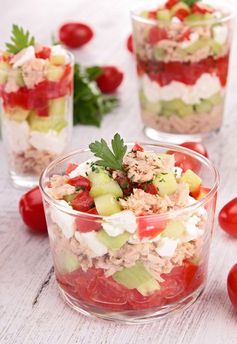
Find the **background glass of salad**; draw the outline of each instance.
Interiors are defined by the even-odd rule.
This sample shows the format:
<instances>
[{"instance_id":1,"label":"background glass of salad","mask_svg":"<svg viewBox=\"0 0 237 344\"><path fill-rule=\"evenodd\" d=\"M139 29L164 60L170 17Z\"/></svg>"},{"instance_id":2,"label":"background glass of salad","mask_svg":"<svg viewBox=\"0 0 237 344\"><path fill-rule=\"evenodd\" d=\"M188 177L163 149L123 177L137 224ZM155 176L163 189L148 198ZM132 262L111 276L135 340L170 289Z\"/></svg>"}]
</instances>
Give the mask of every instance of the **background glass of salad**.
<instances>
[{"instance_id":1,"label":"background glass of salad","mask_svg":"<svg viewBox=\"0 0 237 344\"><path fill-rule=\"evenodd\" d=\"M227 3L210 1L203 2L170 0L166 2L160 1L158 7L149 8L145 7L132 12L133 35L136 57L141 113L145 128L146 136L156 140L168 140L176 143L193 140L201 139L219 130L223 119L230 52L231 48L233 19L236 13ZM187 3L192 3L191 7Z\"/></svg>"},{"instance_id":2,"label":"background glass of salad","mask_svg":"<svg viewBox=\"0 0 237 344\"><path fill-rule=\"evenodd\" d=\"M202 188L198 198L188 206L162 214L156 214L136 217L136 231L131 235L128 231L115 237L108 236L102 228L107 218L98 215L94 207L88 213L76 211L70 205L73 200L73 195L65 196L64 200L58 200L50 196L48 187L52 181L52 176L59 176L68 175L75 164L82 172L88 165L87 161L92 158L92 154L87 150L77 151L58 159L51 163L41 176L40 185L43 198L50 241L56 276L60 291L66 302L74 309L86 315L93 315L109 320L130 323L144 323L153 319L165 317L192 304L202 293L206 284L208 260L213 229L217 190L219 182L218 172L210 161L200 155L185 148L172 145L158 144L143 144L144 151L152 151L158 154L166 153L168 149L170 154L175 154L176 161L182 165L184 171L190 167L202 180ZM165 228L158 238L164 240L175 239L179 244L175 256L162 258L156 254L152 255L155 241L146 239L150 234L151 228ZM124 219L118 216L115 225L124 228ZM128 144L128 150L132 149L135 144ZM183 230L186 225L189 230L188 234ZM139 243L137 238L143 238ZM98 173L100 184L102 182ZM146 266L151 269L147 271Z\"/></svg>"},{"instance_id":3,"label":"background glass of salad","mask_svg":"<svg viewBox=\"0 0 237 344\"><path fill-rule=\"evenodd\" d=\"M38 180L41 173L50 162L65 151L69 144L71 138L72 124L73 61L73 56L59 46L49 47L44 47L30 46L17 54L25 56L32 53L32 59L19 66L13 61L17 58L19 62L22 57L5 52L0 55L0 96L2 100L1 118L2 126L2 135L9 167L9 172L11 180L16 187L30 187L38 184Z\"/></svg>"}]
</instances>

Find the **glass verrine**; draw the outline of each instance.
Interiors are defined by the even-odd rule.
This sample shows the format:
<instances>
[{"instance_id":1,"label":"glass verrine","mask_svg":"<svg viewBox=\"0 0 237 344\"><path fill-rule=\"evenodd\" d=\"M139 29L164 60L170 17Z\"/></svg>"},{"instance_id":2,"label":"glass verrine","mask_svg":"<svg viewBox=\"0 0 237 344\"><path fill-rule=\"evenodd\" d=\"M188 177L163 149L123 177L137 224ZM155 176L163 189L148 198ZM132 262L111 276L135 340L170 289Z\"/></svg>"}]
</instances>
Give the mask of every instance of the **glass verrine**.
<instances>
[{"instance_id":1,"label":"glass verrine","mask_svg":"<svg viewBox=\"0 0 237 344\"><path fill-rule=\"evenodd\" d=\"M215 2L210 0L203 3L213 5L215 13L192 13L190 8L185 4L179 1L169 10L163 1L158 2L159 7L156 12L144 7L132 12L133 35L137 66L140 107L146 135L152 139L170 141L177 143L193 140L199 140L219 130L223 119L228 71L229 59L232 41L233 21L236 11L225 2ZM186 10L191 12L181 21L178 16ZM175 7L177 11L177 18L175 14ZM196 3L201 5L203 1Z\"/></svg>"},{"instance_id":2,"label":"glass verrine","mask_svg":"<svg viewBox=\"0 0 237 344\"><path fill-rule=\"evenodd\" d=\"M143 144L145 150L157 153L164 153L168 150L191 161L196 171L203 181L202 198L194 204L190 199L190 205L180 209L161 214L142 216L137 216L132 224L136 228L132 235L129 231L130 222L114 215L110 216L101 216L79 212L71 208L64 200L58 201L48 194L51 177L55 175L63 176L69 164L82 164L93 156L89 150L76 151L56 160L49 165L41 176L40 185L43 198L56 277L61 294L66 302L74 309L84 314L100 317L104 319L129 323L141 323L166 316L177 310L183 309L192 304L202 293L206 282L208 261L214 218L217 191L219 180L218 173L211 162L197 153L181 147L159 143L155 145L149 144ZM113 218L118 229L126 227L127 232L114 238L108 237L103 229ZM138 233L149 231L161 227L165 229L154 239L148 239L138 240ZM164 243L172 238L174 246L169 248L173 250L172 257L163 252ZM132 148L134 144L129 144L127 148Z\"/></svg>"},{"instance_id":3,"label":"glass verrine","mask_svg":"<svg viewBox=\"0 0 237 344\"><path fill-rule=\"evenodd\" d=\"M65 151L70 143L72 127L72 103L73 81L73 56L60 47L56 46L51 48L38 46L31 46L14 55L4 52L0 57L0 96L2 101L1 114L2 135L9 167L9 172L11 180L14 186L19 187L31 187L38 184L39 176L49 163Z\"/></svg>"}]
</instances>

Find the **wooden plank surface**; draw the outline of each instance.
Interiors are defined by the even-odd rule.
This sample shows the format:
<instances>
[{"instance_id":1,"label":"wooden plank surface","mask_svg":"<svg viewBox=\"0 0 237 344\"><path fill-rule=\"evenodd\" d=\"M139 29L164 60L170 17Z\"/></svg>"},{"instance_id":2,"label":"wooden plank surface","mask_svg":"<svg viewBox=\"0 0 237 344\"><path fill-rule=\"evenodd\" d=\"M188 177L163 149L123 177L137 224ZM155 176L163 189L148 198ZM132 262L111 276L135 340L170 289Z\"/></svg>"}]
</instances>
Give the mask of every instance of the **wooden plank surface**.
<instances>
[{"instance_id":1,"label":"wooden plank surface","mask_svg":"<svg viewBox=\"0 0 237 344\"><path fill-rule=\"evenodd\" d=\"M136 344L142 343L167 344L237 344L237 316L230 304L226 290L226 277L229 269L237 260L237 241L226 236L217 225L212 245L208 282L205 292L196 304L183 313L169 319L142 326L124 326L84 317L69 309L59 297L52 268L52 261L47 237L33 236L26 231L18 213L18 201L21 193L11 187L7 178L7 169L3 153L2 141L0 144L0 164L1 168L0 179L0 343L9 344L17 343L68 344L78 343L83 344ZM41 41L49 42L51 33L65 20L79 20L91 23L96 33L94 40L86 47L77 52L76 59L84 64L115 64L125 71L125 80L120 90L121 104L120 108L106 117L100 129L79 126L74 129L73 148L86 146L90 141L100 137L111 138L117 130L128 140L139 140L148 141L142 133L142 125L139 115L136 87L135 69L132 56L126 51L125 40L131 29L129 20L128 7L128 1L97 0L93 1L79 0L62 1L62 0L31 2L24 0L16 1L1 1L0 46L8 39L11 23L19 23L30 29ZM218 210L227 201L237 195L237 142L236 138L237 118L237 99L236 95L237 83L237 70L236 63L232 63L228 101L224 124L221 132L215 140L206 143L211 157L220 170L221 182L218 204ZM233 56L237 54L237 48L235 43ZM140 2L134 0L129 2L132 5Z\"/></svg>"}]
</instances>

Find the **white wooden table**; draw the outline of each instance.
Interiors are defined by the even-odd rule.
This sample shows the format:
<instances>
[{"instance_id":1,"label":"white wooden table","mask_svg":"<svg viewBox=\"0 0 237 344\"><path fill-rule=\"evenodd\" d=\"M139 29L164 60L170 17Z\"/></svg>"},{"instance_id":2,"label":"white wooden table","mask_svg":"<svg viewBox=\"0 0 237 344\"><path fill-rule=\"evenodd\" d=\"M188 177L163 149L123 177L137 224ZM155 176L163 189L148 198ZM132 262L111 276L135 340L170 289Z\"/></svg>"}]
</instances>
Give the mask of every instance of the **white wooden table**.
<instances>
[{"instance_id":1,"label":"white wooden table","mask_svg":"<svg viewBox=\"0 0 237 344\"><path fill-rule=\"evenodd\" d=\"M226 285L226 277L230 268L237 260L237 240L231 239L220 230L217 224L213 241L207 288L201 298L188 310L168 320L157 321L149 325L137 326L123 326L87 318L76 313L66 306L59 296L52 270L52 261L47 237L32 236L25 228L18 213L18 201L21 193L10 186L7 176L7 169L3 154L2 142L0 142L1 171L0 176L0 344L20 343L65 344L71 343L90 344L110 343L117 344L149 343L153 344L237 344L237 315L234 311L227 296ZM127 1L96 0L92 1L84 0L57 0L51 1L45 0L28 2L28 0L8 1L0 0L1 8L0 35L0 45L7 41L12 23L18 23L29 29L43 42L49 42L51 33L64 21L71 20L85 21L92 25L96 33L93 41L77 53L77 60L84 64L115 64L125 71L125 80L120 90L121 106L117 111L105 118L101 128L77 126L74 130L73 147L84 147L92 140L102 137L110 139L117 130L128 140L144 140L138 108L134 62L132 57L125 48L125 41L131 30ZM229 199L237 196L237 142L236 137L237 115L237 67L235 62L232 67L227 109L223 129L215 142L206 142L211 157L219 168L221 176L221 184L217 211ZM140 1L130 0L129 4L132 5ZM233 50L236 57L237 45Z\"/></svg>"}]
</instances>

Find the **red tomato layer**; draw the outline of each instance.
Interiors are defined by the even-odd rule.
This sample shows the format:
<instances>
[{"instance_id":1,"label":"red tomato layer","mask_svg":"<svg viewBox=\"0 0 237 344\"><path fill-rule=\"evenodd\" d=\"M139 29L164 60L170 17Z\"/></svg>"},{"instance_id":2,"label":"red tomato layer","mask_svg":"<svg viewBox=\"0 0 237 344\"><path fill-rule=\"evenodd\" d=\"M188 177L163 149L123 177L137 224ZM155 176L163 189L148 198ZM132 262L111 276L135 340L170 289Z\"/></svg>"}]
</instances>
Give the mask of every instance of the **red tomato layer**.
<instances>
[{"instance_id":1,"label":"red tomato layer","mask_svg":"<svg viewBox=\"0 0 237 344\"><path fill-rule=\"evenodd\" d=\"M13 108L18 106L24 109L28 110L32 110L36 111L39 116L48 116L48 100L59 98L72 93L72 82L71 77L72 69L70 65L66 65L64 72L59 82L54 82L46 80L43 81L38 84L32 89L26 87L22 87L16 92L12 92L8 93L2 90L1 95L3 99L3 104L5 108Z\"/></svg>"},{"instance_id":2,"label":"red tomato layer","mask_svg":"<svg viewBox=\"0 0 237 344\"><path fill-rule=\"evenodd\" d=\"M135 289L130 290L118 283L114 281L112 277L107 278L105 277L102 269L89 268L86 273L80 269L70 273L62 275L56 271L56 277L61 287L69 294L73 297L81 301L90 303L99 307L119 311L127 310L148 309L155 307L160 307L180 300L184 298L201 286L205 279L206 273L206 268L202 265L197 266L190 262L185 261L182 266L176 267L168 274L163 274L162 277L165 281L161 283L161 289L149 296L143 296Z\"/></svg>"},{"instance_id":3,"label":"red tomato layer","mask_svg":"<svg viewBox=\"0 0 237 344\"><path fill-rule=\"evenodd\" d=\"M208 58L195 63L171 62L167 63L155 61L143 61L138 59L137 69L140 76L145 73L149 75L150 79L157 82L161 86L165 86L169 84L173 81L181 82L187 85L194 85L203 73L213 74L218 76L223 87L226 85L227 79L228 66L229 58L229 53L226 56L216 59L209 57Z\"/></svg>"}]
</instances>

